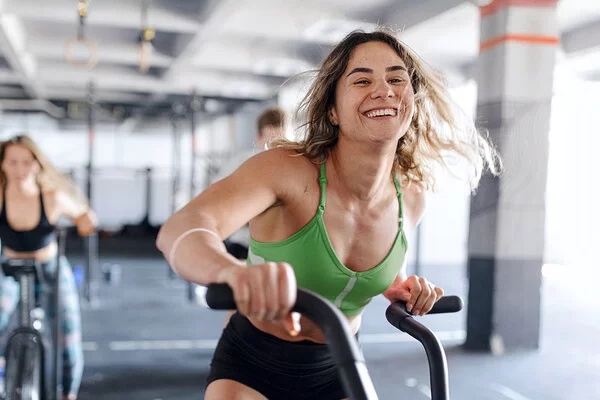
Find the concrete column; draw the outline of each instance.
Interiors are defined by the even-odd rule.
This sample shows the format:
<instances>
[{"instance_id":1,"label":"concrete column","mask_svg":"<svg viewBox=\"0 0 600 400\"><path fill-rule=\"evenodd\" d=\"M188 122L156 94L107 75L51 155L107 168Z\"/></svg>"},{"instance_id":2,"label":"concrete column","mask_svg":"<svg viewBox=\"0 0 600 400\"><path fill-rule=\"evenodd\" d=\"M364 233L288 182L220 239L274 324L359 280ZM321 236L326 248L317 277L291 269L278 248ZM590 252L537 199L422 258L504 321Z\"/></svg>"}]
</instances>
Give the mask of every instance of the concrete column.
<instances>
[{"instance_id":1,"label":"concrete column","mask_svg":"<svg viewBox=\"0 0 600 400\"><path fill-rule=\"evenodd\" d=\"M488 130L504 161L505 171L501 177L484 176L479 189L471 201L468 249L469 286L466 349L500 352L521 349L535 349L539 347L541 272L544 248L545 214L545 197L548 156L548 141L555 55L559 40L556 13L557 0L496 0L480 9L481 20L477 119L479 126Z\"/></svg>"}]
</instances>

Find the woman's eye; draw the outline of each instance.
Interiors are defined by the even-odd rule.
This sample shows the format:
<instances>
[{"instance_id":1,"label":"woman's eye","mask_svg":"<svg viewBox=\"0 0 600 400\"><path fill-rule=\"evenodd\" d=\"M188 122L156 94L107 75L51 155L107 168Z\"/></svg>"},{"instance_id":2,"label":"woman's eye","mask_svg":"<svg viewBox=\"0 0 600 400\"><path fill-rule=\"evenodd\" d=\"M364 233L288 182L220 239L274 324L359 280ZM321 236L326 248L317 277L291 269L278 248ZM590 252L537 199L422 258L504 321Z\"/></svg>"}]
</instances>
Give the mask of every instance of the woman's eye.
<instances>
[{"instance_id":1,"label":"woman's eye","mask_svg":"<svg viewBox=\"0 0 600 400\"><path fill-rule=\"evenodd\" d=\"M404 82L404 79L400 78L392 78L394 79L390 79L390 83L394 84L398 84Z\"/></svg>"},{"instance_id":2,"label":"woman's eye","mask_svg":"<svg viewBox=\"0 0 600 400\"><path fill-rule=\"evenodd\" d=\"M365 79L362 79L357 81L356 80L355 84L364 85L364 84L368 84L369 82L369 81Z\"/></svg>"}]
</instances>

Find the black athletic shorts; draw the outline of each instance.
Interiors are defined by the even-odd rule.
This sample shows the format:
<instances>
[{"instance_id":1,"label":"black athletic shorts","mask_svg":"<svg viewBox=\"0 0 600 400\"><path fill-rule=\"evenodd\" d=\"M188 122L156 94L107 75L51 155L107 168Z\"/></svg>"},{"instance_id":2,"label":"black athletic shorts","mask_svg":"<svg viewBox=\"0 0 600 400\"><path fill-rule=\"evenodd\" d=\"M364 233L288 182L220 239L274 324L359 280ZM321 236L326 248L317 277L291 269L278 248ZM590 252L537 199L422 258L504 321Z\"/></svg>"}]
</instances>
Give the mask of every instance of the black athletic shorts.
<instances>
[{"instance_id":1,"label":"black athletic shorts","mask_svg":"<svg viewBox=\"0 0 600 400\"><path fill-rule=\"evenodd\" d=\"M206 385L220 379L230 379L243 384L259 392L270 400L304 400L308 399L339 400L347 397L342 387L337 368L327 345L306 341L292 342L283 340L257 329L247 318L236 312L231 318L223 333L215 351Z\"/></svg>"}]
</instances>

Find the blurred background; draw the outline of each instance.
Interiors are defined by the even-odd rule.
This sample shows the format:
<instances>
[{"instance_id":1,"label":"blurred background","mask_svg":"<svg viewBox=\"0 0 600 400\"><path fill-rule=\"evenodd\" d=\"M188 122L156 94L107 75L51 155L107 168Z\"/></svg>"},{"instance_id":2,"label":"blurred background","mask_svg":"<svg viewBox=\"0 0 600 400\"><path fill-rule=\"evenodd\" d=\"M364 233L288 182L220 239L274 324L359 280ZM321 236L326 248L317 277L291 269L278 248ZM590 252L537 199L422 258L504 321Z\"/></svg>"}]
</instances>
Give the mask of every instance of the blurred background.
<instances>
[{"instance_id":1,"label":"blurred background","mask_svg":"<svg viewBox=\"0 0 600 400\"><path fill-rule=\"evenodd\" d=\"M316 68L331 48L353 29L374 30L379 24L399 30L398 36L432 66L445 74L454 101L495 138L485 107L497 101L516 102L513 87L543 74L546 86L528 109L503 120L499 131L527 138L534 131L544 138L538 158L535 143L523 155L547 164L542 190L543 232L540 346L503 355L463 350L468 310L458 316L426 317L447 340L452 390L455 399L600 399L598 263L597 151L600 147L600 3L588 0L532 1L384 0L281 0L0 0L0 140L22 132L31 135L56 166L73 178L90 197L100 221L98 260L87 267L89 253L81 239L69 238L68 249L81 286L87 361L81 399L174 399L201 398L205 376L222 315L202 308L186 283L173 276L153 245L156 232L167 217L208 186L221 164L241 150L253 148L257 116L268 106L279 106L293 115L313 76L301 73ZM431 199L420 230L410 237L409 267L467 299L471 193L464 182L446 174ZM383 319L384 300L379 299L369 306L377 310L365 319L366 355L382 398L428 398L426 360L418 345L401 339L377 345L380 332L392 332ZM552 47L549 59L533 48L515 52L514 26L557 40L534 45ZM500 9L508 9L505 17L491 22ZM291 124L288 134L293 139L297 124ZM549 113L535 106L550 103ZM549 7L540 18L538 8ZM510 74L519 67L520 78Z\"/></svg>"}]
</instances>

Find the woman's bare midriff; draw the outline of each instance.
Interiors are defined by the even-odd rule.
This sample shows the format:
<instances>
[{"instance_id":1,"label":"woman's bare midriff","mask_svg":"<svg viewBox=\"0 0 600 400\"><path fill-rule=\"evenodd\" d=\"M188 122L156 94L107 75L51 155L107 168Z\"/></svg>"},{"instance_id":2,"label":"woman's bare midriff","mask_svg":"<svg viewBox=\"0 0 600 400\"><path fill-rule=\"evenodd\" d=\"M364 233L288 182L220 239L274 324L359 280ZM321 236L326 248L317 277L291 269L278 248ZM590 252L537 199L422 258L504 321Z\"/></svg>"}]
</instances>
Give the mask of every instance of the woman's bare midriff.
<instances>
[{"instance_id":1,"label":"woman's bare midriff","mask_svg":"<svg viewBox=\"0 0 600 400\"><path fill-rule=\"evenodd\" d=\"M3 249L5 256L10 259L35 259L42 263L48 262L56 256L57 250L57 242L53 242L43 248L32 252L16 252L9 248L5 247Z\"/></svg>"},{"instance_id":2,"label":"woman's bare midriff","mask_svg":"<svg viewBox=\"0 0 600 400\"><path fill-rule=\"evenodd\" d=\"M286 341L298 341L307 340L322 344L326 342L325 336L319 327L311 320L302 316L300 321L301 331L298 336L292 336L286 331L281 323L276 323L254 319L253 318L249 319L256 328ZM361 314L355 315L357 316L346 317L350 324L351 330L354 335L358 332L361 322Z\"/></svg>"}]
</instances>

